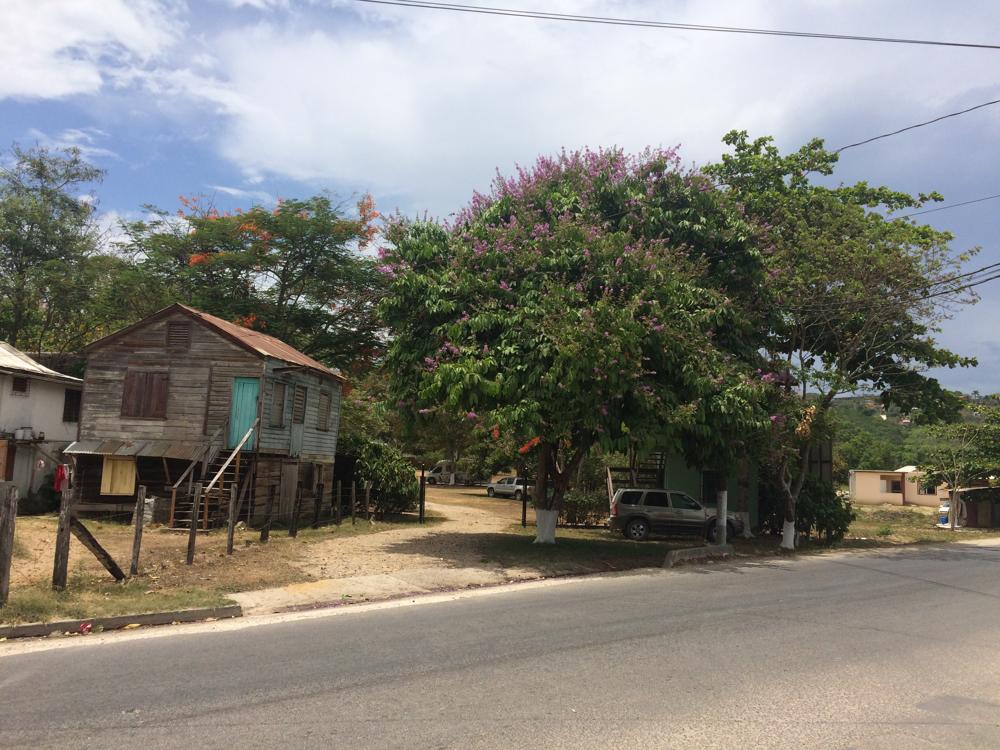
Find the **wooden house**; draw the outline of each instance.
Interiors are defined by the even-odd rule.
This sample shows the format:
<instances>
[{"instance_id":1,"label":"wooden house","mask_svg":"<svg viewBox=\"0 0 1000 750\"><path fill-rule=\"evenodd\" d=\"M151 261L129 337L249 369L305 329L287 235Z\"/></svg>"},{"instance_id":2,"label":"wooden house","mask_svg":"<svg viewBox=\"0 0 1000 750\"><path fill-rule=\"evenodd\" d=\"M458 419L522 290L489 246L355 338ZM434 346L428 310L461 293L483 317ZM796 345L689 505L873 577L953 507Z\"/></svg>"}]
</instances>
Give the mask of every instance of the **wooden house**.
<instances>
[{"instance_id":1,"label":"wooden house","mask_svg":"<svg viewBox=\"0 0 1000 750\"><path fill-rule=\"evenodd\" d=\"M12 482L18 486L22 497L38 490L43 480L62 460L61 451L76 437L82 387L82 380L52 370L5 342L0 341L0 481Z\"/></svg>"},{"instance_id":2,"label":"wooden house","mask_svg":"<svg viewBox=\"0 0 1000 750\"><path fill-rule=\"evenodd\" d=\"M86 347L87 362L78 437L65 452L76 457L76 507L81 511L125 511L131 508L139 483L156 499L155 519L175 526L188 525L195 492L200 484L207 501L201 504L199 523L206 528L218 524L228 513L230 495L235 487L244 519L258 521L272 492L275 518L289 517L300 486L308 498L319 483L330 489L338 433L342 388L346 380L337 372L275 338L177 303Z\"/></svg>"}]
</instances>

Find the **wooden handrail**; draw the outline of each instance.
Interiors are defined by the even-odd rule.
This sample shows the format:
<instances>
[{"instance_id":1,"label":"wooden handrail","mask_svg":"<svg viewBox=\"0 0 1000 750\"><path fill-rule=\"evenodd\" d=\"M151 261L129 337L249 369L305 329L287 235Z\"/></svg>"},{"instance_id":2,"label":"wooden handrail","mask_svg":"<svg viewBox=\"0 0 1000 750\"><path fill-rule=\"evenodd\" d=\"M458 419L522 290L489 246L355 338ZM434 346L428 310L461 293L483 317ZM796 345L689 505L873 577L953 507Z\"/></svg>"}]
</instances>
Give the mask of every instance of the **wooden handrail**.
<instances>
[{"instance_id":1,"label":"wooden handrail","mask_svg":"<svg viewBox=\"0 0 1000 750\"><path fill-rule=\"evenodd\" d=\"M208 443L192 460L190 464L175 483L170 488L175 491L187 478L194 468L204 457L206 453L210 450L228 422L220 426L213 434L210 438Z\"/></svg>"},{"instance_id":2,"label":"wooden handrail","mask_svg":"<svg viewBox=\"0 0 1000 750\"><path fill-rule=\"evenodd\" d=\"M230 454L230 455L204 490L203 493L206 498L210 491L218 481L244 445L250 438L258 426L260 420L259 416Z\"/></svg>"}]
</instances>

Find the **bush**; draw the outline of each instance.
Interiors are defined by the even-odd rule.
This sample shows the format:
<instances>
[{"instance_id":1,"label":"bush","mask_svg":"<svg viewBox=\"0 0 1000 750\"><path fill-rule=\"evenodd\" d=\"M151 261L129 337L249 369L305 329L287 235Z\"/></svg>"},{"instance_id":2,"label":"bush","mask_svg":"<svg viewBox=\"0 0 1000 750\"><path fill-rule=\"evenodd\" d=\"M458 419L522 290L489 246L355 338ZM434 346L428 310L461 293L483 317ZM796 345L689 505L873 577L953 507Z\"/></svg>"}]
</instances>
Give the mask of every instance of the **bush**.
<instances>
[{"instance_id":1,"label":"bush","mask_svg":"<svg viewBox=\"0 0 1000 750\"><path fill-rule=\"evenodd\" d=\"M850 525L857 517L849 500L840 496L836 491L832 483L808 476L800 494L796 509L796 525L798 532L808 537L814 533L819 540L828 545L842 540Z\"/></svg>"},{"instance_id":2,"label":"bush","mask_svg":"<svg viewBox=\"0 0 1000 750\"><path fill-rule=\"evenodd\" d=\"M804 484L796 508L796 527L798 532L807 537L814 536L826 545L842 540L856 516L850 501L838 495L833 484L809 474ZM760 506L761 528L763 533L780 534L783 526L784 496L780 484L774 477L762 476L760 484Z\"/></svg>"},{"instance_id":3,"label":"bush","mask_svg":"<svg viewBox=\"0 0 1000 750\"><path fill-rule=\"evenodd\" d=\"M567 492L563 499L563 506L559 521L569 524L601 524L605 522L609 513L609 506L607 492L602 492L573 489Z\"/></svg>"},{"instance_id":4,"label":"bush","mask_svg":"<svg viewBox=\"0 0 1000 750\"><path fill-rule=\"evenodd\" d=\"M383 442L360 436L351 436L343 441L343 452L356 458L355 472L357 481L371 483L371 495L375 514L381 518L388 514L415 510L417 502L418 482L415 476L414 469L399 450Z\"/></svg>"},{"instance_id":5,"label":"bush","mask_svg":"<svg viewBox=\"0 0 1000 750\"><path fill-rule=\"evenodd\" d=\"M54 472L49 472L43 479L37 491L19 499L18 507L18 515L39 515L58 511L61 499L60 494L53 489Z\"/></svg>"}]
</instances>

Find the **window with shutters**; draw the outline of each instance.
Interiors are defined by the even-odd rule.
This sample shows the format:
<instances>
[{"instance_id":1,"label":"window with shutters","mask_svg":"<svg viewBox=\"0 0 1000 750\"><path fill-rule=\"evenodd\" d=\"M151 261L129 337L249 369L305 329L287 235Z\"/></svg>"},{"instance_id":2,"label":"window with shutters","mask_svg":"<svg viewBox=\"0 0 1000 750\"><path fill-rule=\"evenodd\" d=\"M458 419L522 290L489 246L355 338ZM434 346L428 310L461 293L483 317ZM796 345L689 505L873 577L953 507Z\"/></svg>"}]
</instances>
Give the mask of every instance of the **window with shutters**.
<instances>
[{"instance_id":1,"label":"window with shutters","mask_svg":"<svg viewBox=\"0 0 1000 750\"><path fill-rule=\"evenodd\" d=\"M62 420L65 423L75 423L79 422L81 406L81 391L74 389L65 389L64 406Z\"/></svg>"},{"instance_id":2,"label":"window with shutters","mask_svg":"<svg viewBox=\"0 0 1000 750\"><path fill-rule=\"evenodd\" d=\"M171 350L180 351L185 351L190 349L191 337L191 326L189 323L177 322L172 322L167 324L167 348Z\"/></svg>"},{"instance_id":3,"label":"window with shutters","mask_svg":"<svg viewBox=\"0 0 1000 750\"><path fill-rule=\"evenodd\" d=\"M12 395L25 397L29 395L30 391L30 382L28 378L24 377L13 377L11 391Z\"/></svg>"},{"instance_id":4,"label":"window with shutters","mask_svg":"<svg viewBox=\"0 0 1000 750\"><path fill-rule=\"evenodd\" d=\"M296 386L294 390L292 414L292 424L303 424L305 414L307 390L305 386Z\"/></svg>"},{"instance_id":5,"label":"window with shutters","mask_svg":"<svg viewBox=\"0 0 1000 750\"><path fill-rule=\"evenodd\" d=\"M129 369L126 375L123 390L121 416L158 419L165 419L167 410L167 398L169 378L169 373L164 371L153 371L135 370Z\"/></svg>"},{"instance_id":6,"label":"window with shutters","mask_svg":"<svg viewBox=\"0 0 1000 750\"><path fill-rule=\"evenodd\" d=\"M284 426L284 421L287 385L284 383L275 382L273 388L273 393L270 417L270 426L279 428Z\"/></svg>"},{"instance_id":7,"label":"window with shutters","mask_svg":"<svg viewBox=\"0 0 1000 750\"><path fill-rule=\"evenodd\" d=\"M136 466L134 457L125 458L105 456L103 462L103 467L101 481L101 495L126 495L130 496L134 494L136 475Z\"/></svg>"},{"instance_id":8,"label":"window with shutters","mask_svg":"<svg viewBox=\"0 0 1000 750\"><path fill-rule=\"evenodd\" d=\"M331 394L326 391L321 391L319 395L318 404L318 414L317 429L320 431L329 431L331 399Z\"/></svg>"}]
</instances>

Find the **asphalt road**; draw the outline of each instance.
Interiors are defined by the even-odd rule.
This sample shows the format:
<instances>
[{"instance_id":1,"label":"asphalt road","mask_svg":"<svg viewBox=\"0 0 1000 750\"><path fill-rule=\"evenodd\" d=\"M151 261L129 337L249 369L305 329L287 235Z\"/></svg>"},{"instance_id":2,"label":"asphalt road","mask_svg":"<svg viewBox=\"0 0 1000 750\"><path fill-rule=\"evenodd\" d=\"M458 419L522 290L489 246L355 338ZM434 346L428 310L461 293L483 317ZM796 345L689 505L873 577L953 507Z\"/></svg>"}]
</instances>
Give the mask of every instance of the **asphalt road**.
<instances>
[{"instance_id":1,"label":"asphalt road","mask_svg":"<svg viewBox=\"0 0 1000 750\"><path fill-rule=\"evenodd\" d=\"M585 580L450 601L203 633L183 632L158 638L105 637L101 644L75 640L73 647L0 657L0 746L99 748L343 747L352 748L1000 748L1000 547L962 546L727 565Z\"/></svg>"}]
</instances>

